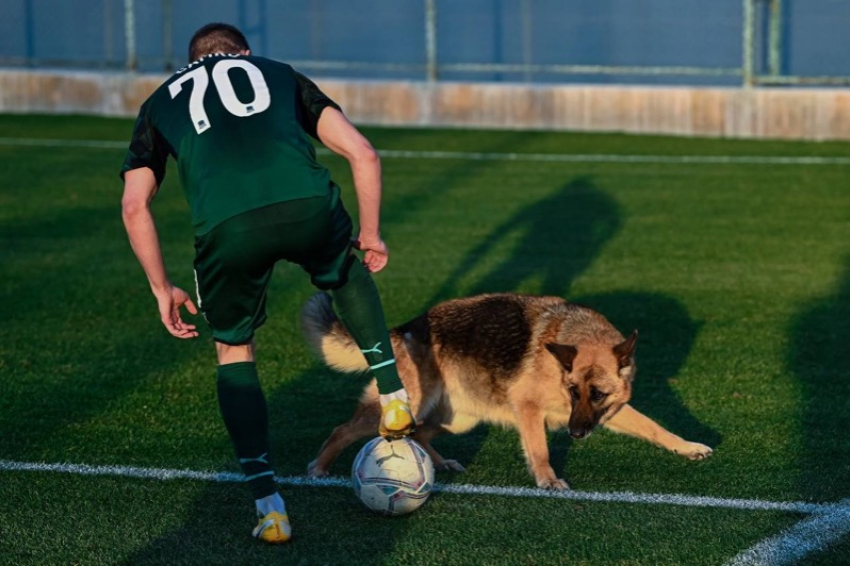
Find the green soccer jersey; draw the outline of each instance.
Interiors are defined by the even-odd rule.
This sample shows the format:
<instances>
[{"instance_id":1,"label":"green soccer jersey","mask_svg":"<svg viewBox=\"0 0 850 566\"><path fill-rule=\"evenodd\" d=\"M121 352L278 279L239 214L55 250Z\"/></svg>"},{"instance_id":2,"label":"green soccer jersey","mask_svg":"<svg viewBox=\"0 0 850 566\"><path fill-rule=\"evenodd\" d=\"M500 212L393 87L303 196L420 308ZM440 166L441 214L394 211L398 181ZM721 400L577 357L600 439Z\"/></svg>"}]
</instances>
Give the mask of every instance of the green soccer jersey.
<instances>
[{"instance_id":1,"label":"green soccer jersey","mask_svg":"<svg viewBox=\"0 0 850 566\"><path fill-rule=\"evenodd\" d=\"M151 167L160 185L165 174L168 154L176 158L181 184L190 206L195 233L199 235L206 233L223 221L241 213L284 201L328 195L332 186L328 170L317 162L314 148L308 135L315 137L319 115L328 106L340 109L314 83L285 64L261 57L214 53L194 62L178 71L154 92L143 105L136 121L132 139L121 173L141 167Z\"/></svg>"}]
</instances>

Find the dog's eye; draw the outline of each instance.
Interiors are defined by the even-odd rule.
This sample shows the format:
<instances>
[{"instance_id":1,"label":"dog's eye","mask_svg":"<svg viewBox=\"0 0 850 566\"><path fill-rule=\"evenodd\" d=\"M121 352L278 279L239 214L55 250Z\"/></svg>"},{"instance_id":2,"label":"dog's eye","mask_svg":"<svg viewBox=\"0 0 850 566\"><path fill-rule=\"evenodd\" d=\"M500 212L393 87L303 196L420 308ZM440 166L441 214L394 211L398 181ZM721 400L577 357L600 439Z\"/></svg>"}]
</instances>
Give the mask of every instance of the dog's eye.
<instances>
[{"instance_id":1,"label":"dog's eye","mask_svg":"<svg viewBox=\"0 0 850 566\"><path fill-rule=\"evenodd\" d=\"M574 400L578 399L580 396L579 388L575 385L573 385L569 387L569 391L572 398Z\"/></svg>"},{"instance_id":2,"label":"dog's eye","mask_svg":"<svg viewBox=\"0 0 850 566\"><path fill-rule=\"evenodd\" d=\"M591 401L596 402L602 401L604 399L609 395L600 391L594 388L591 388L591 392L590 397Z\"/></svg>"}]
</instances>

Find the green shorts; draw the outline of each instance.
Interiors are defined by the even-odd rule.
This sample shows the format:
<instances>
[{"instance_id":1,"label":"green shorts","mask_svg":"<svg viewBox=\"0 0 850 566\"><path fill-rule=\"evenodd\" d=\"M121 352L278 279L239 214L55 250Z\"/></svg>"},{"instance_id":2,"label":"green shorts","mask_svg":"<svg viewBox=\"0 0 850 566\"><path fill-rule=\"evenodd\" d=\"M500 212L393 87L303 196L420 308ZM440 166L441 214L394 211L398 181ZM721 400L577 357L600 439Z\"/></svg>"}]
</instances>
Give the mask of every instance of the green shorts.
<instances>
[{"instance_id":1,"label":"green shorts","mask_svg":"<svg viewBox=\"0 0 850 566\"><path fill-rule=\"evenodd\" d=\"M196 257L194 263L198 304L212 330L215 341L236 345L250 342L255 332L266 320L266 293L275 264L282 259L300 265L311 277L312 284L321 289L333 289L345 284L350 264L356 259L351 250L352 222L341 201L338 187L334 187L331 196L296 200L275 204L241 214L225 221L195 240Z\"/></svg>"}]
</instances>

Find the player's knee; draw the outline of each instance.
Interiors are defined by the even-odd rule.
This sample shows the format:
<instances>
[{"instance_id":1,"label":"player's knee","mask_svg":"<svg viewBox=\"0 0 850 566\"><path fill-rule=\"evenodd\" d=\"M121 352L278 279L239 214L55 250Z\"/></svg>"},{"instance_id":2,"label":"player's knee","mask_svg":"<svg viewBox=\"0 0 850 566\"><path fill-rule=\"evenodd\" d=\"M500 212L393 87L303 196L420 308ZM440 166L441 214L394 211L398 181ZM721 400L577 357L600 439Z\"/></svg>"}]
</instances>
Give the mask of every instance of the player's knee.
<instances>
[{"instance_id":1,"label":"player's knee","mask_svg":"<svg viewBox=\"0 0 850 566\"><path fill-rule=\"evenodd\" d=\"M349 254L340 264L334 268L325 270L319 273L311 273L311 281L314 286L323 291L335 291L343 287L352 279L356 279L361 276L362 266L359 262L354 254Z\"/></svg>"},{"instance_id":2,"label":"player's knee","mask_svg":"<svg viewBox=\"0 0 850 566\"><path fill-rule=\"evenodd\" d=\"M254 348L253 341L243 344L229 344L217 341L215 342L218 361L220 365L243 362L249 362L254 361Z\"/></svg>"}]
</instances>

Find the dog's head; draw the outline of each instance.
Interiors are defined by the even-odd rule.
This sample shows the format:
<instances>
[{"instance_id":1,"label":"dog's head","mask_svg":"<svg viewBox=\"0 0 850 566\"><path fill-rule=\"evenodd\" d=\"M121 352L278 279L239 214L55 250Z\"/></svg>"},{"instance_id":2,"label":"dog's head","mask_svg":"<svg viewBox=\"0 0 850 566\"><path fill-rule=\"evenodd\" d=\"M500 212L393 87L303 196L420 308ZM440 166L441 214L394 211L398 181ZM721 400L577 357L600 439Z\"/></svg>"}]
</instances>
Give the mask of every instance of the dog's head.
<instances>
[{"instance_id":1,"label":"dog's head","mask_svg":"<svg viewBox=\"0 0 850 566\"><path fill-rule=\"evenodd\" d=\"M547 350L553 354L563 369L562 382L565 396L570 400L571 410L568 426L571 436L578 439L587 437L596 426L608 420L628 402L631 396L631 385L636 369L634 358L637 336L636 329L627 340L613 346L592 344L577 346L552 343L546 344Z\"/></svg>"}]
</instances>

